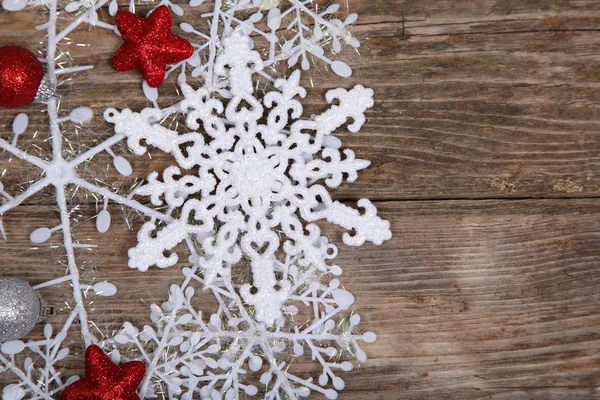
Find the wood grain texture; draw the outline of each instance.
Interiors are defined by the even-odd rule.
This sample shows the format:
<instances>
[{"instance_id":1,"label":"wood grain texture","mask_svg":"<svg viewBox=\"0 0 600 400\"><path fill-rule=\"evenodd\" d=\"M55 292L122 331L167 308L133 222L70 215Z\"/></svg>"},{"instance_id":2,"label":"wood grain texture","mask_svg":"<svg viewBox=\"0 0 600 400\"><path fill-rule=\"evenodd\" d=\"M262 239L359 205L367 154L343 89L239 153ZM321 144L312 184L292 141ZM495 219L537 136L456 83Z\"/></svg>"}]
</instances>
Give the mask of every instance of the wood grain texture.
<instances>
[{"instance_id":1,"label":"wood grain texture","mask_svg":"<svg viewBox=\"0 0 600 400\"><path fill-rule=\"evenodd\" d=\"M341 281L355 296L364 329L378 333L378 340L367 348L370 361L344 376L347 385L341 399L600 399L600 51L600 2L593 0L450 0L394 1L349 0L350 10L361 15L354 31L362 40L360 56L347 52L342 56L355 70L351 79L332 79L333 75L316 69L304 74L303 83L308 89L306 115L326 109L323 94L330 88L361 83L374 89L377 102L360 134L339 133L345 145L374 163L353 182L333 191L336 198L352 202L364 196L375 200L382 217L391 220L394 238L380 247L347 248L340 244L339 264L345 270ZM178 268L140 273L127 269L126 250L136 243L135 232L141 221L135 218L132 232L123 222L117 206L112 205L114 223L109 234L99 235L90 219L96 211L93 198L78 198L76 237L98 245L98 249L77 254L85 280L109 279L123 289L114 297L89 304L100 332L109 333L126 320L142 325L149 322L147 303L162 302L169 284L181 280ZM68 51L77 62L94 64L95 70L80 74L69 86L64 108L90 104L98 113L94 124L80 132L81 138L66 137L76 146L87 146L111 135L110 126L100 119L103 108L126 106L138 109L149 105L140 95L140 78L136 73L116 74L110 67L111 56L121 42L103 29L78 31ZM65 270L59 236L52 244L33 248L27 237L35 227L56 225L52 189L7 214L4 223L10 241L0 243L0 275L20 276L35 285ZM42 19L34 12L10 14L0 10L0 45L17 43L35 49L42 35L32 27ZM0 153L0 172L7 166L2 182L10 193L37 176L36 170ZM46 122L39 106L30 106L31 128L18 142L26 148L45 147ZM153 150L152 158L127 156L134 167L134 178L144 179L150 170L160 171L174 162L169 156ZM71 289L65 284L57 291L42 290L42 294L56 309L49 322L63 321L70 305L62 303ZM131 183L110 171L108 177L101 175L109 156L100 156L80 173L125 187ZM0 110L0 137L8 138L15 110ZM176 96L172 79L160 88L162 105L170 104ZM64 367L69 372L81 371L82 364L76 351ZM335 243L341 244L341 229L323 224L323 229ZM216 305L208 295L198 299L206 313ZM305 360L293 367L310 373L315 366ZM184 20L194 23L189 11ZM42 335L38 327L32 337ZM0 385L8 378L0 374ZM125 147L114 150L126 154Z\"/></svg>"},{"instance_id":2,"label":"wood grain texture","mask_svg":"<svg viewBox=\"0 0 600 400\"><path fill-rule=\"evenodd\" d=\"M343 58L352 64L355 72L351 80L333 79L331 73L314 70L304 75L305 86L314 85L307 101L306 114L325 110L323 95L326 89L362 83L375 89L377 106L368 113L369 122L359 134L339 133L345 145L355 150L359 156L373 161L373 168L362 173L358 183L343 186L334 193L340 198L351 199L368 194L378 200L422 198L464 198L597 197L600 190L600 139L597 133L600 126L600 53L600 4L596 1L422 1L349 1L351 10L360 12L359 24L354 30L362 40L360 57L347 51ZM77 33L76 40L68 49L77 61L92 63L97 68L78 77L70 86L70 97L65 99L65 107L89 103L99 112L109 106L128 106L138 109L149 104L139 95L140 78L137 73L116 74L110 67L111 54L119 47L119 38L104 30L86 30ZM37 17L32 13L10 14L0 11L0 42L15 42L35 47L41 34L31 28ZM161 170L172 163L171 157L155 151L151 162L136 160L136 176L143 179L149 169ZM163 104L169 104L175 99L174 84L165 84L161 89ZM98 121L93 127L96 139L111 134L109 124ZM5 135L15 111L2 111L0 115ZM45 122L41 115L32 126L43 131ZM7 179L4 184L10 188L19 181ZM76 43L91 45L77 48Z\"/></svg>"},{"instance_id":3,"label":"wood grain texture","mask_svg":"<svg viewBox=\"0 0 600 400\"><path fill-rule=\"evenodd\" d=\"M341 397L351 399L504 399L595 398L600 395L600 289L600 202L594 199L565 200L411 201L378 203L382 216L390 220L395 237L384 247L367 245L359 251L342 247L337 262L344 267L343 284L356 296L356 311L361 314L364 328L377 332L378 340L367 348L371 360L346 376L347 388ZM148 322L148 303L162 302L168 285L180 279L178 268L142 273L126 269L125 251L136 243L135 235L139 222L129 231L116 213L111 235L96 233L93 221L82 222L76 229L76 236L99 246L97 250L80 255L84 279L109 279L123 289L116 296L91 303L91 318L102 332L110 332L126 319L141 325ZM11 241L0 243L0 274L21 276L36 284L65 268L56 264L58 249L31 248L26 235L35 227L55 222L47 207L30 206L17 209L5 220ZM42 294L51 303L58 305L52 323L65 317L68 307L60 306L69 289L65 284L65 294L43 289ZM335 226L323 225L325 234L340 244L342 231ZM201 310L209 312L216 306L208 294L200 299ZM294 367L312 373L314 366L309 360L301 360ZM78 370L80 360L73 356L67 366ZM94 209L81 209L83 215L93 214ZM42 335L40 326L33 335Z\"/></svg>"}]
</instances>

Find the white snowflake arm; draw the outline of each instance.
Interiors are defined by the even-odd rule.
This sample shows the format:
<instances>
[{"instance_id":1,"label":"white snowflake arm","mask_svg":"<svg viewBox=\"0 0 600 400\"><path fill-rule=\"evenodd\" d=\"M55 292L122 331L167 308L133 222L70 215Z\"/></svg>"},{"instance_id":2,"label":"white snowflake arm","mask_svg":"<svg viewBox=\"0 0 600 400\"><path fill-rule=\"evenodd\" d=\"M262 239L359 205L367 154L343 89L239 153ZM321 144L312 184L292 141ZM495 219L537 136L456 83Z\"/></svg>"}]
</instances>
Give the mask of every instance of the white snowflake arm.
<instances>
[{"instance_id":1,"label":"white snowflake arm","mask_svg":"<svg viewBox=\"0 0 600 400\"><path fill-rule=\"evenodd\" d=\"M207 196L214 187L216 182L213 176L205 173L202 178L191 175L182 175L181 170L175 166L171 166L163 171L162 181L158 181L158 172L152 172L147 179L147 183L137 187L132 193L132 195L150 196L151 201L153 205L158 206L163 205L163 199L171 208L180 207L189 195L197 193ZM178 180L176 176L181 176Z\"/></svg>"},{"instance_id":2,"label":"white snowflake arm","mask_svg":"<svg viewBox=\"0 0 600 400\"><path fill-rule=\"evenodd\" d=\"M138 155L142 155L147 151L146 147L141 144L141 140L145 140L146 144L151 145L160 149L165 152L170 153L176 145L177 133L164 127L159 124L163 117L161 110L153 108L147 108L138 113L125 109L120 112L112 108L108 108L104 113L105 120L115 125L115 133L127 136L127 141L128 147Z\"/></svg>"},{"instance_id":3,"label":"white snowflake arm","mask_svg":"<svg viewBox=\"0 0 600 400\"><path fill-rule=\"evenodd\" d=\"M357 171L366 168L370 165L370 161L366 160L356 159L353 151L349 149L344 150L345 159L341 160L341 155L339 151L334 149L326 148L321 152L323 159L318 159L309 161L305 164L300 162L295 162L292 167L291 175L296 179L305 184L316 181L323 178L328 187L333 188L337 187L342 183L344 175L347 175L347 181L354 182L358 176Z\"/></svg>"},{"instance_id":4,"label":"white snowflake arm","mask_svg":"<svg viewBox=\"0 0 600 400\"><path fill-rule=\"evenodd\" d=\"M325 214L328 221L341 226L348 230L355 230L354 234L344 233L343 240L346 245L355 246L360 246L366 241L370 241L378 245L391 238L390 223L377 216L377 210L368 199L363 198L358 201L357 205L365 210L362 216L359 211L336 201L328 209Z\"/></svg>"},{"instance_id":5,"label":"white snowflake arm","mask_svg":"<svg viewBox=\"0 0 600 400\"><path fill-rule=\"evenodd\" d=\"M320 230L318 226L314 224L309 224L304 227L298 219L289 218L282 221L281 226L284 233L290 240L286 241L283 246L284 251L289 255L298 257L304 266L313 266L323 272L327 271L328 267L326 263L327 258L328 248L319 244L320 238ZM308 233L306 236L303 232L304 228Z\"/></svg>"},{"instance_id":6,"label":"white snowflake arm","mask_svg":"<svg viewBox=\"0 0 600 400\"><path fill-rule=\"evenodd\" d=\"M303 153L314 154L321 150L324 136L331 134L345 123L349 119L354 120L348 127L349 131L355 133L359 131L366 119L364 113L367 109L373 106L373 90L358 84L350 90L340 88L328 91L326 94L326 98L329 103L337 99L340 104L334 105L311 121L299 120L293 123L291 127L291 134L283 144L284 148L290 149L292 155L299 155Z\"/></svg>"},{"instance_id":7,"label":"white snowflake arm","mask_svg":"<svg viewBox=\"0 0 600 400\"><path fill-rule=\"evenodd\" d=\"M183 241L190 235L203 235L210 232L214 229L214 223L212 217L208 216L201 203L195 199L191 199L184 204L180 218L171 222L160 228L152 222L146 222L142 227L138 233L138 244L133 248L128 251L130 268L136 268L142 271L146 271L150 266L155 265L162 269L173 265L178 261L178 257L174 252L165 257L165 252L172 250L175 246Z\"/></svg>"},{"instance_id":8,"label":"white snowflake arm","mask_svg":"<svg viewBox=\"0 0 600 400\"><path fill-rule=\"evenodd\" d=\"M374 106L373 97L373 90L360 84L355 86L349 91L342 88L331 90L326 93L326 100L330 103L337 99L341 103L337 106L333 106L326 112L316 118L317 122L331 128L330 132L340 127L349 117L355 121L347 127L349 131L355 133L361 129L365 121L364 111Z\"/></svg>"},{"instance_id":9,"label":"white snowflake arm","mask_svg":"<svg viewBox=\"0 0 600 400\"><path fill-rule=\"evenodd\" d=\"M258 129L267 145L276 145L288 136L282 132L287 125L290 116L294 119L300 118L303 112L303 108L301 102L293 98L296 96L305 97L306 93L305 89L299 85L300 75L300 71L295 70L288 79L279 79L275 82L275 86L280 92L273 91L266 94L263 101L264 106L271 109L268 115L266 125L260 125ZM277 106L273 107L274 103Z\"/></svg>"}]
</instances>

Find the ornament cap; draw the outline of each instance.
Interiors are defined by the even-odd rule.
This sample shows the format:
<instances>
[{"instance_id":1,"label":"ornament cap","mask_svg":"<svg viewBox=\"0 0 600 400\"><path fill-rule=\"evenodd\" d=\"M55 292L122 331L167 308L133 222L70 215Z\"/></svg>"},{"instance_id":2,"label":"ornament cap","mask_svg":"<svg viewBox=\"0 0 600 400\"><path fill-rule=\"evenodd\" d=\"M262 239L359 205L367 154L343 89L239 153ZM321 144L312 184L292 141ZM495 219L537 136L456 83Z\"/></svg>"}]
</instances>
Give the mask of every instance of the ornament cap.
<instances>
[{"instance_id":1,"label":"ornament cap","mask_svg":"<svg viewBox=\"0 0 600 400\"><path fill-rule=\"evenodd\" d=\"M44 104L48 102L52 97L58 98L60 97L56 91L56 86L48 81L47 77L44 77L41 82L35 96L34 101L36 103L40 103Z\"/></svg>"}]
</instances>

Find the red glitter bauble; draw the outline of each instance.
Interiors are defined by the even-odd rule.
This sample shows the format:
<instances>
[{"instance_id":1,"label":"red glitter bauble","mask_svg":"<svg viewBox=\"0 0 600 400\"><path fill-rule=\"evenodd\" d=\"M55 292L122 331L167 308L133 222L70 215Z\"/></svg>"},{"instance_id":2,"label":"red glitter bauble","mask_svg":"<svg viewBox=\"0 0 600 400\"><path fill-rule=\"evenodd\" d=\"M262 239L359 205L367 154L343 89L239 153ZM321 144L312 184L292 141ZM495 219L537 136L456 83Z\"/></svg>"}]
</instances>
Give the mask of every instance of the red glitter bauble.
<instances>
[{"instance_id":1,"label":"red glitter bauble","mask_svg":"<svg viewBox=\"0 0 600 400\"><path fill-rule=\"evenodd\" d=\"M24 48L16 46L5 46L0 48L0 107L9 108L15 108L25 106L33 102L41 82L44 76L44 69L41 63L32 52Z\"/></svg>"},{"instance_id":2,"label":"red glitter bauble","mask_svg":"<svg viewBox=\"0 0 600 400\"><path fill-rule=\"evenodd\" d=\"M85 377L63 389L62 400L138 400L140 399L136 392L138 387L145 375L146 368L144 363L136 361L126 363L119 365L115 365L103 351L97 345L91 345L86 349L85 360Z\"/></svg>"},{"instance_id":3,"label":"red glitter bauble","mask_svg":"<svg viewBox=\"0 0 600 400\"><path fill-rule=\"evenodd\" d=\"M159 86L163 82L167 64L174 63L187 59L193 55L193 47L188 41L172 33L172 20L170 12L167 6L163 5L156 8L148 18L142 18L126 10L119 12L115 18L116 25L124 40L123 45L118 49L113 58L113 68L121 72L133 70L139 70L151 88Z\"/></svg>"}]
</instances>

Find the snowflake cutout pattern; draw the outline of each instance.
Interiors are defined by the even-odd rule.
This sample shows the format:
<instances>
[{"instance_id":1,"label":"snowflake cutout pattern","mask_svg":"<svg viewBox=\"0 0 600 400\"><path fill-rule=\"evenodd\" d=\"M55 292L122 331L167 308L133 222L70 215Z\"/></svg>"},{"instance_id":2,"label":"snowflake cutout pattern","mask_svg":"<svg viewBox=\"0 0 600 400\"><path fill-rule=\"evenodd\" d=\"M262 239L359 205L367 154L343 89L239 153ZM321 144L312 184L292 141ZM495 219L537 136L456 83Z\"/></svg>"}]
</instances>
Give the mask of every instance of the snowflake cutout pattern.
<instances>
[{"instance_id":1,"label":"snowflake cutout pattern","mask_svg":"<svg viewBox=\"0 0 600 400\"><path fill-rule=\"evenodd\" d=\"M353 333L360 321L360 315L347 312L355 298L347 291L339 287L340 282L331 276L340 272L336 267L324 274L313 266L303 267L298 257L287 256L284 262L273 260L276 270L293 283L288 300L308 309L309 319L303 324L294 322L301 312L296 305L290 304L286 307L287 323L280 320L275 330L257 322L242 300L234 284L228 279L220 279L209 285L200 277L198 265L183 268L184 281L180 286L171 285L169 299L161 305L151 304L151 317L154 327L146 325L141 330L126 322L122 330L112 340L114 348L110 356L116 361L121 359L120 348L136 348L148 366L147 375L140 387L139 394L141 398L179 398L183 400L201 399L237 399L258 394L258 387L247 378L251 373L259 376L257 383L264 386L264 399L295 399L307 397L314 391L330 399L336 399L345 386L344 380L338 376L338 371L351 371L354 367L349 358L353 358L362 363L368 359L359 342L372 343L377 337L371 331L360 335ZM210 291L219 304L217 311L205 319L192 303L196 293L194 283ZM293 361L307 352L322 368L316 383L312 377L304 378L293 372ZM336 257L336 247L320 237L321 244L331 250L328 260ZM199 257L191 246L192 258Z\"/></svg>"},{"instance_id":2,"label":"snowflake cutout pattern","mask_svg":"<svg viewBox=\"0 0 600 400\"><path fill-rule=\"evenodd\" d=\"M137 246L129 250L129 266L144 271L154 265L163 268L175 265L180 258L170 250L185 240L191 253L192 268L184 268L185 282L180 286L172 285L169 301L161 306L153 305L151 315L156 327L146 326L141 332L128 323L114 340L121 344L135 344L150 367L140 393L150 396L163 390L190 400L196 391L204 398L239 398L240 391L252 396L259 390L253 385L242 385L240 377L251 371L262 371L260 382L266 386L266 399L297 398L316 390L332 400L345 385L333 372L334 368L352 369L351 362L336 363L325 360L344 350L361 361L367 358L356 342L374 340L374 334L354 335L351 330L360 322L357 314L348 319L343 314L355 300L332 275L340 275L341 268L326 263L337 255L337 248L321 235L315 221L324 219L354 232L343 236L345 244L358 246L369 240L378 245L391 237L389 223L378 217L375 207L365 198L358 202L364 213L332 200L321 180L330 188L339 187L345 174L348 181L355 181L358 170L368 167L369 161L356 159L353 152L347 149L341 154L336 145L325 147L327 137L349 120L348 131L357 132L365 121L364 112L373 105L372 90L359 85L350 90L336 89L325 94L328 102L339 101L326 111L308 120L300 119L304 107L295 97L305 97L305 91L299 84L300 72L295 70L288 79L277 79L275 89L260 100L256 98L252 77L264 67L259 54L251 49L250 37L234 31L230 37L223 39L224 51L216 58L215 72L225 79L232 97L225 106L206 86L195 89L184 83L181 87L185 99L166 110L147 108L141 111L106 109L104 119L114 124L116 134L126 136L129 149L142 156L150 145L173 155L178 165L166 168L160 181L157 172L150 173L146 183L136 188L132 195L149 196L154 206L167 208L168 222L148 221L139 229ZM302 355L306 347L324 369L317 385L290 372L281 358L289 354ZM221 305L206 323L190 303L194 292L191 281L198 281L205 290L211 290ZM174 111L185 115L187 132L182 134L159 124L166 116ZM299 312L293 302L308 305L312 316L306 326L296 325L293 316ZM233 270L241 263L251 270L251 281L237 282ZM334 388L325 388L331 378Z\"/></svg>"},{"instance_id":3,"label":"snowflake cutout pattern","mask_svg":"<svg viewBox=\"0 0 600 400\"><path fill-rule=\"evenodd\" d=\"M357 14L351 14L343 21L332 17L341 7L337 4L332 4L322 10L311 0L284 0L280 1L268 0L246 0L230 1L214 0L214 13L206 15L211 18L211 29L217 31L222 24L223 37L229 36L232 31L236 30L248 35L257 35L269 43L263 64L265 68L282 61L293 67L299 62L303 70L309 70L314 59L330 66L338 76L349 77L353 70L342 60L333 60L326 54L328 50L334 55L341 52L343 45L358 49L360 42L350 33L349 26L357 20ZM213 70L210 56L206 64L197 66L192 73L193 76L204 75L210 83L213 78L205 73ZM221 41L214 43L206 43L213 54L215 47L222 49ZM191 26L182 24L182 28L189 32L195 32ZM255 8L258 10L246 17L243 16ZM295 32L290 36L284 35L287 32ZM266 28L259 24L266 21ZM211 35L209 39L214 39L218 35ZM202 49L201 44L197 49Z\"/></svg>"}]
</instances>

